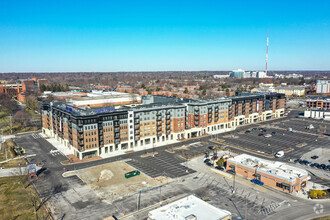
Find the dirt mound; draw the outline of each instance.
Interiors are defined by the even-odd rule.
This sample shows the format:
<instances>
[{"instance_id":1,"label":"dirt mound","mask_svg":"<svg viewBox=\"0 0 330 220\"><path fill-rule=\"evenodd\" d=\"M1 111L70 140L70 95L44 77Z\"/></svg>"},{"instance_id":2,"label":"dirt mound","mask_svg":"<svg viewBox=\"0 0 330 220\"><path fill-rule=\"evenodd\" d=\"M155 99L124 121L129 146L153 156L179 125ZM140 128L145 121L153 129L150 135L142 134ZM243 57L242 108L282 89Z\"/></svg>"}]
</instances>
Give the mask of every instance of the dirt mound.
<instances>
[{"instance_id":1,"label":"dirt mound","mask_svg":"<svg viewBox=\"0 0 330 220\"><path fill-rule=\"evenodd\" d=\"M103 180L109 180L115 175L109 170L102 170L100 174L100 178L98 179Z\"/></svg>"}]
</instances>

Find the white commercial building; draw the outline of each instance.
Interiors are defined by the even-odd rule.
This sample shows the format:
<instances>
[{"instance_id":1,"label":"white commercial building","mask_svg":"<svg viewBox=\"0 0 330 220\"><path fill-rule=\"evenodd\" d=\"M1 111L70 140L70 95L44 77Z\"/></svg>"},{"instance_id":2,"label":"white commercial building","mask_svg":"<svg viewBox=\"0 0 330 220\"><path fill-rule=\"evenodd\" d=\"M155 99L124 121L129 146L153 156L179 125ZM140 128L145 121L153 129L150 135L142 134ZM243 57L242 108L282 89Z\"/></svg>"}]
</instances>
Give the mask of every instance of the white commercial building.
<instances>
[{"instance_id":1,"label":"white commercial building","mask_svg":"<svg viewBox=\"0 0 330 220\"><path fill-rule=\"evenodd\" d=\"M310 110L305 110L304 115L304 117L318 119L330 120L330 110L313 109L308 109Z\"/></svg>"},{"instance_id":2,"label":"white commercial building","mask_svg":"<svg viewBox=\"0 0 330 220\"><path fill-rule=\"evenodd\" d=\"M161 207L156 209L149 212L148 216L148 220L231 220L231 212L217 208L202 200L193 195L190 195L179 200Z\"/></svg>"}]
</instances>

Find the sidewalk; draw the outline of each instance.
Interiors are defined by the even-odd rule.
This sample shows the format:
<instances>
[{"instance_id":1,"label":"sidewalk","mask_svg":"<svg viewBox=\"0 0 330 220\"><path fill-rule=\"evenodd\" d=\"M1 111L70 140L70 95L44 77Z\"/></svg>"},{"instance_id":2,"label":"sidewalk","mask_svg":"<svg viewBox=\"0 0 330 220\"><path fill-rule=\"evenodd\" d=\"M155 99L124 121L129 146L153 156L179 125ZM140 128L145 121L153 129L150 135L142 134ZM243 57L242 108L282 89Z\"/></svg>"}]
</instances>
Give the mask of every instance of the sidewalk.
<instances>
[{"instance_id":1,"label":"sidewalk","mask_svg":"<svg viewBox=\"0 0 330 220\"><path fill-rule=\"evenodd\" d=\"M58 141L54 138L47 138L49 139L44 139L47 141L66 156L71 155L73 155L74 152L64 145ZM40 133L39 135L41 135Z\"/></svg>"}]
</instances>

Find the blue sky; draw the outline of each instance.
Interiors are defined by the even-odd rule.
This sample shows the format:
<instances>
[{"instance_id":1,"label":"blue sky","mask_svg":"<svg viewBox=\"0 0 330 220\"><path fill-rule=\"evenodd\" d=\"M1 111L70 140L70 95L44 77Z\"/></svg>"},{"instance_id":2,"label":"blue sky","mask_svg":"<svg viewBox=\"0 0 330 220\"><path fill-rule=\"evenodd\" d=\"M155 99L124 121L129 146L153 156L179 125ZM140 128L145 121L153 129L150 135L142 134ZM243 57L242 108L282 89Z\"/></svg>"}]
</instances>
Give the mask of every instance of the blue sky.
<instances>
[{"instance_id":1,"label":"blue sky","mask_svg":"<svg viewBox=\"0 0 330 220\"><path fill-rule=\"evenodd\" d=\"M272 1L205 1L170 1L137 1L105 1L77 1L63 0L51 1L28 1L2 0L0 4L0 72L25 72L108 71L155 71L178 70L230 70L238 68L249 70L261 70L265 68L266 37L268 29L270 34L269 57L269 70L330 70L330 0Z\"/></svg>"}]
</instances>

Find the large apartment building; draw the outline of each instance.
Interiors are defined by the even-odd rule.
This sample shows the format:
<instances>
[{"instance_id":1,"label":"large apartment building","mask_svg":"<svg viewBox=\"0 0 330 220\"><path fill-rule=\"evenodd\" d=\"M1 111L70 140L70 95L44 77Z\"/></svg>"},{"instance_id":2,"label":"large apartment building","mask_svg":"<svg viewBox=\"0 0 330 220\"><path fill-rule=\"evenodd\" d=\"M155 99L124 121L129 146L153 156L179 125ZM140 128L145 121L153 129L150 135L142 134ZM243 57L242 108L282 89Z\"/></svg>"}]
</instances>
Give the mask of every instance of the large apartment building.
<instances>
[{"instance_id":1,"label":"large apartment building","mask_svg":"<svg viewBox=\"0 0 330 220\"><path fill-rule=\"evenodd\" d=\"M90 108L75 107L71 104L60 102L51 102L42 104L42 109L43 131L46 135L54 137L70 149L75 156L81 159L111 154L116 155L130 151L137 151L178 142L178 141L208 134L214 134L232 130L239 126L280 117L284 117L285 101L285 95L281 94L258 94L256 95L250 95L208 100L186 100L179 102L172 102L176 99L169 99L169 103L154 103L132 107L125 106L114 108L115 107L99 108Z\"/></svg>"}]
</instances>

